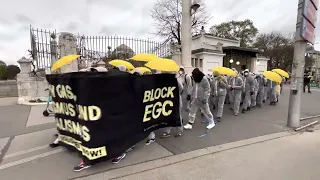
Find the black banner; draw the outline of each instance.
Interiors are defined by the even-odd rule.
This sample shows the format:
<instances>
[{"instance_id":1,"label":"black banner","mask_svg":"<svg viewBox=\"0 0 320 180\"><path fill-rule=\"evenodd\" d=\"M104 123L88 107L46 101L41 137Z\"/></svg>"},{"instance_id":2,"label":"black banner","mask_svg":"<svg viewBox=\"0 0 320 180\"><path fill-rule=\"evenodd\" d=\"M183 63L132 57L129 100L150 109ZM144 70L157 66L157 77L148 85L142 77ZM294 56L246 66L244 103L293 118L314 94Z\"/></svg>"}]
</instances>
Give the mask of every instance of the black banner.
<instances>
[{"instance_id":1,"label":"black banner","mask_svg":"<svg viewBox=\"0 0 320 180\"><path fill-rule=\"evenodd\" d=\"M59 133L59 139L65 147L78 150L85 157L94 163L108 160L117 156L124 152L129 148L147 137L149 133L160 128L171 126L171 127L180 126L179 105L179 95L177 81L174 74L161 74L141 76L123 72L77 72L75 73L47 75L47 79L54 104L55 119Z\"/></svg>"}]
</instances>

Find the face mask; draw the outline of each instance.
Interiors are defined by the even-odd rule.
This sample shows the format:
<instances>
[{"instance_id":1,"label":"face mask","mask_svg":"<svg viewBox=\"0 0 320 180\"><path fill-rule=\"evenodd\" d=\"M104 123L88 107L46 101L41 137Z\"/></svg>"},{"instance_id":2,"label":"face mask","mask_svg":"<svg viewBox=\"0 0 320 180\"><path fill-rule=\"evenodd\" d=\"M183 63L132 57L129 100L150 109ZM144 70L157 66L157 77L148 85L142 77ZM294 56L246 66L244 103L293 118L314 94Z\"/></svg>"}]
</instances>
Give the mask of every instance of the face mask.
<instances>
[{"instance_id":1,"label":"face mask","mask_svg":"<svg viewBox=\"0 0 320 180\"><path fill-rule=\"evenodd\" d=\"M182 75L184 73L181 71L179 71L179 74Z\"/></svg>"},{"instance_id":2,"label":"face mask","mask_svg":"<svg viewBox=\"0 0 320 180\"><path fill-rule=\"evenodd\" d=\"M245 76L249 75L247 74L249 73L244 73Z\"/></svg>"}]
</instances>

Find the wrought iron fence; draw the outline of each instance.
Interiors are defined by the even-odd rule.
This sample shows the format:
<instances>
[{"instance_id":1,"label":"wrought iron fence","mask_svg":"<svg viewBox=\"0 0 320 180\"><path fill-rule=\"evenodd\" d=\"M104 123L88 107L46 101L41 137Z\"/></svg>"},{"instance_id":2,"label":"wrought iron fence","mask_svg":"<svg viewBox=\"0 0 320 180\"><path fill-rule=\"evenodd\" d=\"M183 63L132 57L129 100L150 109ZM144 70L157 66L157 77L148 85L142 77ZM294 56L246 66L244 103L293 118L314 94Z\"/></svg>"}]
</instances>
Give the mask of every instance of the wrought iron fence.
<instances>
[{"instance_id":1,"label":"wrought iron fence","mask_svg":"<svg viewBox=\"0 0 320 180\"><path fill-rule=\"evenodd\" d=\"M78 36L78 45L77 43L79 54L80 52L82 62L91 64L102 60L106 62L113 59L128 59L136 54L143 53L147 53L154 54L160 57L170 57L171 53L170 48L168 41L162 43L154 41L134 38L121 37L115 36L86 36ZM87 66L89 64L84 64Z\"/></svg>"},{"instance_id":2,"label":"wrought iron fence","mask_svg":"<svg viewBox=\"0 0 320 180\"><path fill-rule=\"evenodd\" d=\"M160 57L170 57L171 55L170 45L169 41L161 42L156 41L133 38L122 37L114 36L93 36L77 35L77 51L81 56L80 60L81 64L85 66L89 66L102 60L106 62L113 59L128 59L137 54L142 53L146 53L155 54ZM51 61L53 57L59 58L58 49L59 46L57 45L53 48L51 41L55 40L57 35L56 30L50 31L39 29L35 29L30 26L30 34L31 48L30 52L32 57L34 61L35 69L43 69L51 67Z\"/></svg>"},{"instance_id":3,"label":"wrought iron fence","mask_svg":"<svg viewBox=\"0 0 320 180\"><path fill-rule=\"evenodd\" d=\"M30 34L31 50L29 51L32 57L33 61L34 69L44 69L50 67L51 67L51 59L53 54L51 53L53 48L50 44L51 39L52 41L52 37L56 35L56 30L52 31L48 30L38 29L32 28L30 25Z\"/></svg>"}]
</instances>

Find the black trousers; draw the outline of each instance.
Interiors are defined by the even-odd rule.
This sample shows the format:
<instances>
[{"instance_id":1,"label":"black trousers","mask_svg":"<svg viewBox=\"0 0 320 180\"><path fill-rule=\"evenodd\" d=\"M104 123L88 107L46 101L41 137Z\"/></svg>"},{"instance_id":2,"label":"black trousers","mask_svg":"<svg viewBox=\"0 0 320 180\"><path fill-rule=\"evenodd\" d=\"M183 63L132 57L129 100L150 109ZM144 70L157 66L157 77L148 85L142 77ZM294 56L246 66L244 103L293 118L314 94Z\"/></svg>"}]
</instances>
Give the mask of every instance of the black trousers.
<instances>
[{"instance_id":1,"label":"black trousers","mask_svg":"<svg viewBox=\"0 0 320 180\"><path fill-rule=\"evenodd\" d=\"M308 91L308 92L312 92L310 90L310 83L304 83L303 88L303 92L305 92L305 88L307 85Z\"/></svg>"}]
</instances>

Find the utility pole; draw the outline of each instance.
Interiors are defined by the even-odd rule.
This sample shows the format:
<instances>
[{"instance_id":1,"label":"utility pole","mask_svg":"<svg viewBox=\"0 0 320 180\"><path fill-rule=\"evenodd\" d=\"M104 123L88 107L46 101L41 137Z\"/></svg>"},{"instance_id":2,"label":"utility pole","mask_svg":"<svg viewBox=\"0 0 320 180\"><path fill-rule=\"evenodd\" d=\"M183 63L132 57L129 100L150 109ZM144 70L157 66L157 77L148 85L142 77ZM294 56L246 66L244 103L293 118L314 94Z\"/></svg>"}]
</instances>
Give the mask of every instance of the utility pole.
<instances>
[{"instance_id":1,"label":"utility pole","mask_svg":"<svg viewBox=\"0 0 320 180\"><path fill-rule=\"evenodd\" d=\"M182 65L184 66L185 70L187 73L191 73L192 69L191 62L191 20L191 12L190 8L192 3L192 0L182 0L182 22L181 35L182 55Z\"/></svg>"},{"instance_id":2,"label":"utility pole","mask_svg":"<svg viewBox=\"0 0 320 180\"><path fill-rule=\"evenodd\" d=\"M299 128L300 124L301 98L303 82L305 61L305 55L307 46L307 42L313 44L315 39L314 34L315 34L316 14L318 7L318 0L299 0L297 20L295 37L294 56L292 67L291 83L292 85L290 92L289 107L288 111L287 126L294 128Z\"/></svg>"}]
</instances>

